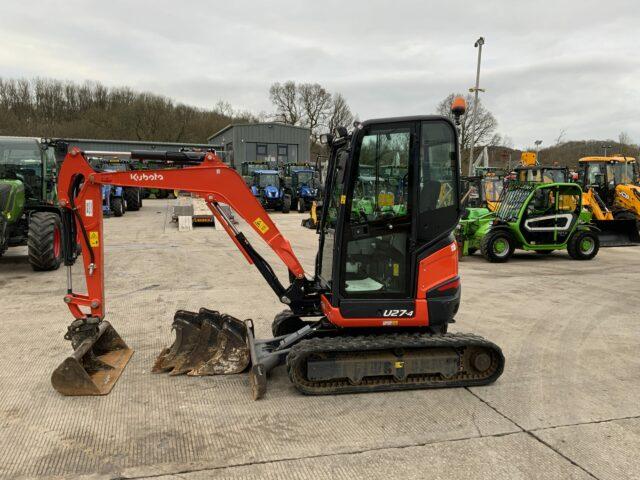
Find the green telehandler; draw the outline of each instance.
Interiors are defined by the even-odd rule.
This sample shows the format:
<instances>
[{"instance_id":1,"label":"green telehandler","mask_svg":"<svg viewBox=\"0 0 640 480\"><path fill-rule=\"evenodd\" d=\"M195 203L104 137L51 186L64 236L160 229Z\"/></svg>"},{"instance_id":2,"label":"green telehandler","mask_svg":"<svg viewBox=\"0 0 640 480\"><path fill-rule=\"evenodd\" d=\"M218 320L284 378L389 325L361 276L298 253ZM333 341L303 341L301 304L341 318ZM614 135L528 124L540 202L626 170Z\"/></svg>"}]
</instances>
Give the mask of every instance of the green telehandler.
<instances>
[{"instance_id":1,"label":"green telehandler","mask_svg":"<svg viewBox=\"0 0 640 480\"><path fill-rule=\"evenodd\" d=\"M582 191L579 185L571 183L531 183L511 182L503 193L498 209L494 213L485 208L467 208L468 216L459 222L456 233L462 255L471 255L479 250L488 261L498 263L508 261L516 249L535 252L539 254L549 254L555 250L567 250L571 258L579 260L590 260L598 254L599 242L596 229L591 225L591 214L582 208Z\"/></svg>"},{"instance_id":2,"label":"green telehandler","mask_svg":"<svg viewBox=\"0 0 640 480\"><path fill-rule=\"evenodd\" d=\"M56 270L62 262L61 217L57 204L56 183L56 161L53 146L47 140L25 137L0 137L0 257L10 247L27 245L29 262L35 271Z\"/></svg>"}]
</instances>

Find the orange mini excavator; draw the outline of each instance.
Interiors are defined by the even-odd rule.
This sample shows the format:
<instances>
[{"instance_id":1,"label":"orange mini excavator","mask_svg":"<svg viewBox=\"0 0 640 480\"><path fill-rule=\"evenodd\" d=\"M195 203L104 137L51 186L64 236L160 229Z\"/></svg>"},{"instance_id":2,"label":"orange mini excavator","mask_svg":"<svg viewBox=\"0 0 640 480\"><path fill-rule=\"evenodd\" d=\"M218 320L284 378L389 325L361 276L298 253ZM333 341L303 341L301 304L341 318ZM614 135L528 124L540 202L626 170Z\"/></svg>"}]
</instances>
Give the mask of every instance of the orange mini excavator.
<instances>
[{"instance_id":1,"label":"orange mini excavator","mask_svg":"<svg viewBox=\"0 0 640 480\"><path fill-rule=\"evenodd\" d=\"M74 317L65 338L71 341L74 351L52 374L52 386L64 395L99 395L109 393L133 352L105 319L104 268L101 188L103 184L190 191L202 198L250 264L254 264L280 300L288 307L272 321L273 339L255 339L252 322L204 308L197 312L177 311L174 318L175 342L159 354L152 371L194 375L232 374L247 371L255 400L266 394L266 373L283 363L294 386L304 394L329 394L486 385L496 380L505 368L501 348L477 335L446 332L459 307L461 291L456 243L453 232L459 218L459 152L456 127L450 120L434 115L371 120L356 124L351 134L344 127L321 139L331 149L319 228L319 242L314 274L306 274L288 242L237 172L213 152L131 152L132 159L172 162L182 168L98 173L86 160L89 153L73 148L67 155L60 170L58 192L62 214L65 264L68 268L68 292L64 298ZM289 283L286 287L219 205L228 204L288 267ZM71 267L81 252L88 292L76 293L72 287Z\"/></svg>"}]
</instances>

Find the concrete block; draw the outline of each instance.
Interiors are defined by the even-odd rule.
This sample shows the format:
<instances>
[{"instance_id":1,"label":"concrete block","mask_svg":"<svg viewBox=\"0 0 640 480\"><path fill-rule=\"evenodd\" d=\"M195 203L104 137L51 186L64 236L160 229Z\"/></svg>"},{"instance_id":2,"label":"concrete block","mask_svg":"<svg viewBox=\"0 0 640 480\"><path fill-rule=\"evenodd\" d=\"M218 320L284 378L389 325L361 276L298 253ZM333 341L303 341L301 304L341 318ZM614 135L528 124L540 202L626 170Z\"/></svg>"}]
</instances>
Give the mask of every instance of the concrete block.
<instances>
[{"instance_id":1,"label":"concrete block","mask_svg":"<svg viewBox=\"0 0 640 480\"><path fill-rule=\"evenodd\" d=\"M191 216L186 216L180 215L182 216L178 216L178 230L181 232L188 231L192 231L193 229L192 218Z\"/></svg>"}]
</instances>

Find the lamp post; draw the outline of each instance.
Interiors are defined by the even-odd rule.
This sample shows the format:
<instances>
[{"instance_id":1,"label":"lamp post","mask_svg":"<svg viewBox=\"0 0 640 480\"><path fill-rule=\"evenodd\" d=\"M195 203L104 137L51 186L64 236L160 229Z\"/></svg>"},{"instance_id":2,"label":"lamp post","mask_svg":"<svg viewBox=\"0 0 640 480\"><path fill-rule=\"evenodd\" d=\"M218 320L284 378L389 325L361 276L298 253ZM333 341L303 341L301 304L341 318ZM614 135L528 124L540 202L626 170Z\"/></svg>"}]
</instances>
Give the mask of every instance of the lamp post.
<instances>
[{"instance_id":1,"label":"lamp post","mask_svg":"<svg viewBox=\"0 0 640 480\"><path fill-rule=\"evenodd\" d=\"M544 142L541 140L536 140L534 143L536 147L536 156L537 158L540 149L540 145Z\"/></svg>"},{"instance_id":2,"label":"lamp post","mask_svg":"<svg viewBox=\"0 0 640 480\"><path fill-rule=\"evenodd\" d=\"M600 147L604 149L604 156L607 157L607 153L609 149L613 148L613 146L609 144L604 144Z\"/></svg>"},{"instance_id":3,"label":"lamp post","mask_svg":"<svg viewBox=\"0 0 640 480\"><path fill-rule=\"evenodd\" d=\"M470 151L469 162L469 174L471 177L474 173L473 169L476 125L476 122L478 106L478 94L480 91L484 92L484 89L480 89L479 85L482 47L485 42L484 37L479 37L477 41L475 42L474 47L478 48L477 67L475 87L469 89L470 92L474 93L474 98L472 122Z\"/></svg>"}]
</instances>

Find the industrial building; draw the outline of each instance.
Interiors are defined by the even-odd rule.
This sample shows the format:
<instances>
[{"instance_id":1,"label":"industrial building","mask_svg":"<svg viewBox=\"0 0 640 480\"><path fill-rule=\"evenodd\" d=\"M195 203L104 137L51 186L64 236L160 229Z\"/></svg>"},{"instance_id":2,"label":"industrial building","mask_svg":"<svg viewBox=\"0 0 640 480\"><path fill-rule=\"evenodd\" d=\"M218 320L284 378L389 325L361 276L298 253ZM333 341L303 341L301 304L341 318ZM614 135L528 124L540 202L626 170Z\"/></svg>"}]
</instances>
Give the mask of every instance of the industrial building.
<instances>
[{"instance_id":1,"label":"industrial building","mask_svg":"<svg viewBox=\"0 0 640 480\"><path fill-rule=\"evenodd\" d=\"M275 123L257 123L235 124L229 125L208 138L209 144L223 145L226 156L226 161L237 169L244 162L276 161L280 164L293 163L305 163L310 161L310 128L289 125L273 122Z\"/></svg>"}]
</instances>

